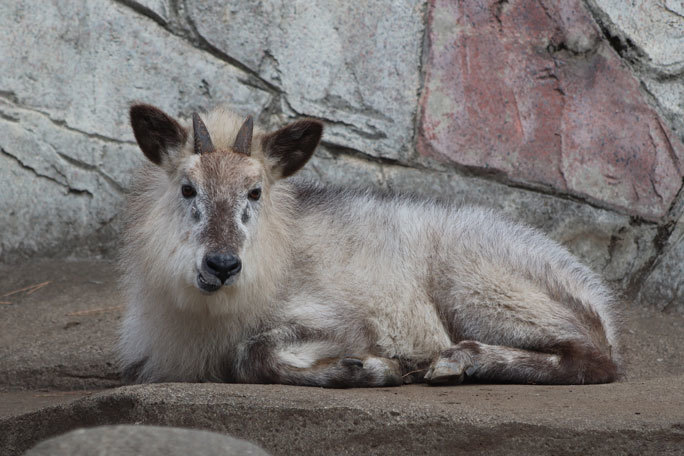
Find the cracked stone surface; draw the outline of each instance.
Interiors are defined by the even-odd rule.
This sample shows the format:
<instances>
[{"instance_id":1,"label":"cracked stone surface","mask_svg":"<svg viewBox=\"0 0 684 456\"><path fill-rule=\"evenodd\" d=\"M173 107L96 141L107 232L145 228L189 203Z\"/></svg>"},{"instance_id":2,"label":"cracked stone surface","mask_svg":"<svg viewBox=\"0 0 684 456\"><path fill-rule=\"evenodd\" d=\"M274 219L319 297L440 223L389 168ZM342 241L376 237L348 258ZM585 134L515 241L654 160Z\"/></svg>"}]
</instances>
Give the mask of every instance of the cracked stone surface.
<instances>
[{"instance_id":1,"label":"cracked stone surface","mask_svg":"<svg viewBox=\"0 0 684 456\"><path fill-rule=\"evenodd\" d=\"M391 158L407 158L412 154L413 119L417 103L425 0L359 2L340 2L329 0L283 2L276 0L252 2L214 0L187 4L189 19L202 37L217 48L241 62L283 92L285 114L314 116L328 121L326 140L348 147Z\"/></svg>"},{"instance_id":2,"label":"cracked stone surface","mask_svg":"<svg viewBox=\"0 0 684 456\"><path fill-rule=\"evenodd\" d=\"M133 137L128 121L127 110L131 102L137 100L153 103L175 116L228 100L238 110L261 110L268 104L271 94L243 85L245 73L208 53L199 50L186 41L167 32L145 17L118 3L108 2L84 4L76 1L61 1L43 2L33 1L13 4L3 12L0 24L8 36L0 45L0 57L6 63L2 83L2 92L11 92L22 106L43 111L55 120L64 122L70 127L91 134L96 134L111 138L132 141ZM26 30L41 31L26 35Z\"/></svg>"},{"instance_id":3,"label":"cracked stone surface","mask_svg":"<svg viewBox=\"0 0 684 456\"><path fill-rule=\"evenodd\" d=\"M658 259L652 271L644 282L639 294L639 301L645 305L652 305L665 312L678 312L684 314L684 214L676 224L673 232L669 238L664 252Z\"/></svg>"},{"instance_id":4,"label":"cracked stone surface","mask_svg":"<svg viewBox=\"0 0 684 456\"><path fill-rule=\"evenodd\" d=\"M27 255L36 251L46 256L58 249L62 243L77 244L80 239L93 235L99 238L102 250L111 246L117 226L116 219L127 177L122 172L122 163L133 163L139 154L133 144L84 135L69 128L64 123L53 120L45 113L20 107L5 99L0 99L0 181L14 183L6 188L0 201L0 223L3 227L3 234L0 240L0 256Z\"/></svg>"},{"instance_id":5,"label":"cracked stone surface","mask_svg":"<svg viewBox=\"0 0 684 456\"><path fill-rule=\"evenodd\" d=\"M684 141L684 6L681 0L639 0L627 2L616 0L587 0L587 4L604 32L610 39L613 46L633 70L641 82L646 92L652 96L661 112L680 139Z\"/></svg>"},{"instance_id":6,"label":"cracked stone surface","mask_svg":"<svg viewBox=\"0 0 684 456\"><path fill-rule=\"evenodd\" d=\"M619 0L590 0L594 5L602 10L613 27L630 39L632 45L638 47L638 51L642 56L643 62L661 71L673 74L681 73L684 69L684 4L679 0L634 0L626 2Z\"/></svg>"},{"instance_id":7,"label":"cracked stone surface","mask_svg":"<svg viewBox=\"0 0 684 456\"><path fill-rule=\"evenodd\" d=\"M606 41L580 1L498 2L483 0L463 3L436 0L431 3L429 18L429 50L418 147L420 153L440 160L503 174L512 181L548 186L651 220L665 216L682 184L684 172L684 146L649 105L635 78Z\"/></svg>"},{"instance_id":8,"label":"cracked stone surface","mask_svg":"<svg viewBox=\"0 0 684 456\"><path fill-rule=\"evenodd\" d=\"M14 261L34 254L49 255L67 251L73 255L88 249L92 254L110 250L119 228L115 217L122 204L121 189L125 187L130 170L139 156L128 121L127 108L135 100L153 103L175 115L229 100L235 108L251 112L261 110L271 101L270 93L242 85L243 72L161 29L149 19L120 4L109 2L83 4L76 1L31 2L8 3L0 16L0 26L6 33L0 44L0 58L3 62L3 76L0 82L0 180L13 183L0 200L0 224L4 227L0 243L0 258ZM82 246L84 238L89 246Z\"/></svg>"},{"instance_id":9,"label":"cracked stone surface","mask_svg":"<svg viewBox=\"0 0 684 456\"><path fill-rule=\"evenodd\" d=\"M123 4L135 8L140 8L146 15L151 16L158 21L163 23L167 23L171 20L173 11L173 5L171 4L171 0L116 0Z\"/></svg>"},{"instance_id":10,"label":"cracked stone surface","mask_svg":"<svg viewBox=\"0 0 684 456\"><path fill-rule=\"evenodd\" d=\"M673 128L678 134L681 141L684 141L684 72L676 78L649 77L647 76L642 77L642 83L658 102L665 118L669 120ZM684 29L684 22L682 26Z\"/></svg>"}]
</instances>

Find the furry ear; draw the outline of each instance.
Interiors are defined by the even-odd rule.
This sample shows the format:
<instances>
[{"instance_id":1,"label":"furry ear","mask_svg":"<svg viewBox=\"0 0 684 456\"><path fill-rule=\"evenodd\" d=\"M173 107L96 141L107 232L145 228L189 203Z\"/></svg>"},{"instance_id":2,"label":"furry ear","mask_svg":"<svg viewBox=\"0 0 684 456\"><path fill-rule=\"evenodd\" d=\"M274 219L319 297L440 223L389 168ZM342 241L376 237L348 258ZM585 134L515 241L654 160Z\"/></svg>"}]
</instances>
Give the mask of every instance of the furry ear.
<instances>
[{"instance_id":1,"label":"furry ear","mask_svg":"<svg viewBox=\"0 0 684 456\"><path fill-rule=\"evenodd\" d=\"M161 165L163 156L168 154L169 148L178 147L184 144L187 139L187 132L176 120L169 116L159 109L153 106L144 104L133 105L130 109L130 119L136 140L143 153L149 160L157 165Z\"/></svg>"},{"instance_id":2,"label":"furry ear","mask_svg":"<svg viewBox=\"0 0 684 456\"><path fill-rule=\"evenodd\" d=\"M313 154L322 137L323 126L321 122L311 119L303 119L290 124L274 132L265 135L262 140L263 151L271 165L271 174L276 178L285 178L291 176L304 166Z\"/></svg>"}]
</instances>

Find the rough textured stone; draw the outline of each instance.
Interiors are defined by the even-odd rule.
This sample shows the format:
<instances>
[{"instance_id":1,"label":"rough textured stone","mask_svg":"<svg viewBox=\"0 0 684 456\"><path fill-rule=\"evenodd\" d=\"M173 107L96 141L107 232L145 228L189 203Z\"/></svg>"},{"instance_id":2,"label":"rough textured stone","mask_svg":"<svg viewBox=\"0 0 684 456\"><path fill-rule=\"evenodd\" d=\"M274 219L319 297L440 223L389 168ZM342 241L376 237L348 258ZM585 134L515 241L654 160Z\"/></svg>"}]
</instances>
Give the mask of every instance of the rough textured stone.
<instances>
[{"instance_id":1,"label":"rough textured stone","mask_svg":"<svg viewBox=\"0 0 684 456\"><path fill-rule=\"evenodd\" d=\"M38 263L34 261L19 267L0 266L0 325L0 391L17 388L83 390L108 387L119 385L119 372L115 350L120 319L123 313L123 300L117 289L117 274L112 262L84 261L75 262L51 261ZM36 290L15 291L45 282L50 282Z\"/></svg>"},{"instance_id":2,"label":"rough textured stone","mask_svg":"<svg viewBox=\"0 0 684 456\"><path fill-rule=\"evenodd\" d=\"M170 0L119 0L121 3L126 4L132 7L141 9L143 13L162 23L168 23L171 18L173 7Z\"/></svg>"},{"instance_id":3,"label":"rough textured stone","mask_svg":"<svg viewBox=\"0 0 684 456\"><path fill-rule=\"evenodd\" d=\"M678 134L681 141L684 141L684 73L678 77L674 78L651 77L647 76L642 77L642 81L644 85L657 101L666 118Z\"/></svg>"},{"instance_id":4,"label":"rough textured stone","mask_svg":"<svg viewBox=\"0 0 684 456\"><path fill-rule=\"evenodd\" d=\"M641 0L626 2L615 0L587 0L587 4L613 46L630 65L646 89L653 97L664 116L681 140L684 141L684 33L684 4L679 0Z\"/></svg>"},{"instance_id":5,"label":"rough textured stone","mask_svg":"<svg viewBox=\"0 0 684 456\"><path fill-rule=\"evenodd\" d=\"M133 100L152 102L173 115L186 115L189 110L202 108L229 101L236 110L261 111L270 101L270 93L242 84L241 79L246 77L244 72L160 28L152 21L119 4L110 2L84 4L76 1L33 2L14 3L3 13L1 25L7 36L0 45L0 57L5 63L1 91L12 93L22 106L46 112L53 120L65 122L68 127L87 133L128 140L133 139L127 116L128 107ZM26 34L25 30L39 30L40 34Z\"/></svg>"},{"instance_id":6,"label":"rough textured stone","mask_svg":"<svg viewBox=\"0 0 684 456\"><path fill-rule=\"evenodd\" d=\"M268 454L257 446L242 440L212 432L169 427L151 426L116 425L74 430L68 433L42 442L25 453L28 456L88 456L96 454L103 456L133 456L137 455L154 456L186 456L191 455L214 456L238 456L245 455L264 456Z\"/></svg>"},{"instance_id":7,"label":"rough textured stone","mask_svg":"<svg viewBox=\"0 0 684 456\"><path fill-rule=\"evenodd\" d=\"M128 142L86 136L38 111L21 108L7 100L0 99L0 181L13 183L6 187L0 200L0 225L4 228L0 241L0 258L10 259L38 253L46 256L62 250L65 244L76 246L72 253L85 253L77 247L82 238L97 237L100 251L113 246L118 225L115 219L120 209L123 191L127 181L124 170L132 166L140 155L136 147Z\"/></svg>"},{"instance_id":8,"label":"rough textured stone","mask_svg":"<svg viewBox=\"0 0 684 456\"><path fill-rule=\"evenodd\" d=\"M651 220L665 215L682 184L684 147L647 103L639 88L639 83L620 61L619 57L601 37L589 14L578 0L563 2L498 2L485 0L463 3L434 0L429 15L430 42L418 146L421 153L462 165L504 173L508 179L553 187Z\"/></svg>"},{"instance_id":9,"label":"rough textured stone","mask_svg":"<svg viewBox=\"0 0 684 456\"><path fill-rule=\"evenodd\" d=\"M13 182L0 200L0 223L3 228L0 257L7 260L37 253L47 254L79 248L79 240L91 237L91 243L103 249L117 230L116 225L109 230L106 226L119 209L122 197L119 190L133 164L134 144L127 113L129 105L134 99L154 103L175 115L229 100L237 110L261 111L271 101L270 93L241 84L244 72L172 35L147 18L122 5L110 2L85 3L74 1L31 2L12 2L4 6L0 21L4 36L0 44L0 59L3 63L3 76L0 82L0 146L2 150L0 171L3 182Z\"/></svg>"},{"instance_id":10,"label":"rough textured stone","mask_svg":"<svg viewBox=\"0 0 684 456\"><path fill-rule=\"evenodd\" d=\"M384 188L384 166L351 155L341 154L331 154L329 149L323 146L318 149L316 154L301 172L298 177L306 178L321 183L352 188L366 188L370 187L379 188Z\"/></svg>"},{"instance_id":11,"label":"rough textured stone","mask_svg":"<svg viewBox=\"0 0 684 456\"><path fill-rule=\"evenodd\" d=\"M162 384L127 387L104 392L62 407L52 407L21 416L0 420L0 451L15 455L38 440L82 426L122 423L196 427L228 434L255 442L273 454L292 455L362 454L367 455L407 454L500 455L657 454L682 454L681 413L683 405L684 376L675 376L646 381L581 386L501 385L464 385L440 388L415 385L393 388L337 390L276 385L185 384Z\"/></svg>"},{"instance_id":12,"label":"rough textured stone","mask_svg":"<svg viewBox=\"0 0 684 456\"><path fill-rule=\"evenodd\" d=\"M684 313L684 214L679 220L664 249L664 253L659 257L653 269L643 285L639 294L639 299L642 304L654 306L660 310Z\"/></svg>"},{"instance_id":13,"label":"rough textured stone","mask_svg":"<svg viewBox=\"0 0 684 456\"><path fill-rule=\"evenodd\" d=\"M616 28L630 39L629 45L638 47L644 62L660 70L672 74L681 73L684 69L684 11L684 5L681 0L589 0L604 12L610 22L606 21L611 26Z\"/></svg>"},{"instance_id":14,"label":"rough textured stone","mask_svg":"<svg viewBox=\"0 0 684 456\"><path fill-rule=\"evenodd\" d=\"M189 18L201 36L222 52L237 60L281 91L287 113L319 117L328 121L326 140L370 153L393 158L409 156L412 152L413 124L419 86L420 56L422 43L424 0L360 2L340 2L329 0L283 2L275 0L252 2L214 0L206 2L189 2L188 7Z\"/></svg>"}]
</instances>

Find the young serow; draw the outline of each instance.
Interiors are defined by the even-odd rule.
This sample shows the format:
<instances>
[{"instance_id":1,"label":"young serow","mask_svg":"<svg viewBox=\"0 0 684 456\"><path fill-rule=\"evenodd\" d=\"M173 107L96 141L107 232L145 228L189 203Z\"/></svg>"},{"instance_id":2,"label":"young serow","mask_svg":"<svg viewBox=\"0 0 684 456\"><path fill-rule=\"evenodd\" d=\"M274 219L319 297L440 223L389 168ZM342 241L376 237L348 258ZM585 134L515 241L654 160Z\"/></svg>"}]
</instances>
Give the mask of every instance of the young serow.
<instances>
[{"instance_id":1,"label":"young serow","mask_svg":"<svg viewBox=\"0 0 684 456\"><path fill-rule=\"evenodd\" d=\"M317 120L299 120L271 133L253 130L253 121L223 110L192 116L192 125L184 125L151 105L134 105L129 112L136 139L148 161L139 171L130 194L121 260L128 303L119 346L126 380L134 382L213 381L306 385L330 387L392 386L404 383L457 384L467 378L489 382L572 384L611 382L617 378L616 329L611 309L614 299L601 279L555 242L534 229L514 223L488 209L439 203L414 197L381 195L368 191L328 188L291 177L308 162L321 138L323 127Z\"/></svg>"}]
</instances>

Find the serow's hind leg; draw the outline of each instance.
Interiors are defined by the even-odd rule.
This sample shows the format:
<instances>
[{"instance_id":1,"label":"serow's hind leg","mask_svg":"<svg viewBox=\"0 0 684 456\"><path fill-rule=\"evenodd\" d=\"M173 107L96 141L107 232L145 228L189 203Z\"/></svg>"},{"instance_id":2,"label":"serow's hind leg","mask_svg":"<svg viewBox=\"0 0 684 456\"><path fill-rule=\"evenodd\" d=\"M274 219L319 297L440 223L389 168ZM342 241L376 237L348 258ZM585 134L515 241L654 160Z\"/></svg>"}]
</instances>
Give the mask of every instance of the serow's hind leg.
<instances>
[{"instance_id":1,"label":"serow's hind leg","mask_svg":"<svg viewBox=\"0 0 684 456\"><path fill-rule=\"evenodd\" d=\"M584 341L565 341L539 351L535 351L498 345L490 345L471 340L467 340L441 352L433 362L425 375L424 380L430 385L459 384L467 377L482 381L514 383L571 384L605 383L613 381L617 378L617 367L609 353L604 353Z\"/></svg>"}]
</instances>

